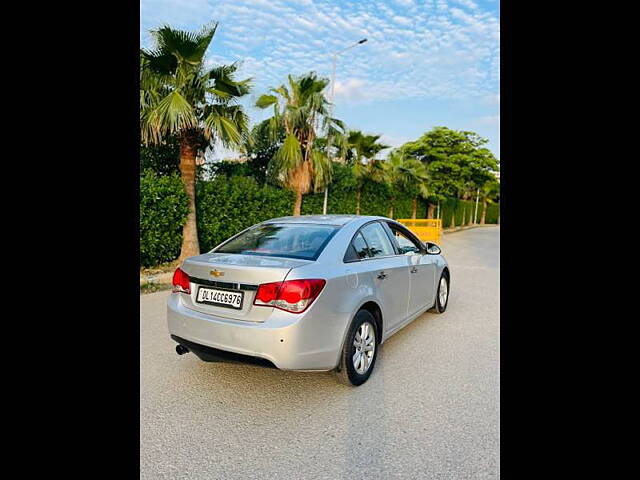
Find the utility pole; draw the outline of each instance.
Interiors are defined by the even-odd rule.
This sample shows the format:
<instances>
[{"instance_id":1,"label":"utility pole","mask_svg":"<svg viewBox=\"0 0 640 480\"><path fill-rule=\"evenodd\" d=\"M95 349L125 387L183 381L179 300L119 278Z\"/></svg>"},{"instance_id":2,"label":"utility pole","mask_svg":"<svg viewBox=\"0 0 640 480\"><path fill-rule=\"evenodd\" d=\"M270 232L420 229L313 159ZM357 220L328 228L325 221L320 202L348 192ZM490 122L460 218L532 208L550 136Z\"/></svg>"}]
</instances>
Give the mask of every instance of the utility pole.
<instances>
[{"instance_id":1,"label":"utility pole","mask_svg":"<svg viewBox=\"0 0 640 480\"><path fill-rule=\"evenodd\" d=\"M338 55L358 45L366 42L368 40L365 38L357 42L342 50L333 53L332 62L331 90L330 97L330 117L333 117L333 112L334 108L333 101L334 103L335 81L336 61ZM323 215L327 215L328 191L328 186L329 185L325 186L323 208ZM330 154L331 148L331 143L332 139L330 135L328 135L327 144L327 154L330 160L333 161Z\"/></svg>"}]
</instances>

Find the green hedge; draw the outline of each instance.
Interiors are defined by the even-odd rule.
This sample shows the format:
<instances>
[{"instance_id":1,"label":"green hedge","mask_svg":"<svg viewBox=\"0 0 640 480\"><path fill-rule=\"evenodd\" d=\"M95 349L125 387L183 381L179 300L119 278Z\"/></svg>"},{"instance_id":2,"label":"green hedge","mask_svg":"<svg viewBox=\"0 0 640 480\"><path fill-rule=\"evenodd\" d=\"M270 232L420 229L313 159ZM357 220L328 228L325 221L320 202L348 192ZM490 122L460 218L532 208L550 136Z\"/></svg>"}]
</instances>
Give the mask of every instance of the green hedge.
<instances>
[{"instance_id":1,"label":"green hedge","mask_svg":"<svg viewBox=\"0 0 640 480\"><path fill-rule=\"evenodd\" d=\"M334 167L333 181L329 189L327 211L331 214L356 214L356 183L350 172L351 168L337 163ZM391 191L387 185L375 183L366 183L362 191L360 214L365 215L374 215L387 216L389 212L391 195ZM303 199L302 210L302 215L322 214L324 198L324 192L305 195ZM394 218L411 218L412 212L412 199L403 197L401 193L397 193L394 209ZM426 202L419 200L417 211L419 217L426 217Z\"/></svg>"},{"instance_id":2,"label":"green hedge","mask_svg":"<svg viewBox=\"0 0 640 480\"><path fill-rule=\"evenodd\" d=\"M196 188L197 216L199 239L201 251L208 251L227 238L252 225L271 218L290 215L294 199L294 195L290 192L273 186L260 186L252 177L230 176L232 177L220 176L211 181L198 183Z\"/></svg>"},{"instance_id":3,"label":"green hedge","mask_svg":"<svg viewBox=\"0 0 640 480\"><path fill-rule=\"evenodd\" d=\"M291 215L294 201L294 193L271 185L261 185L252 177L222 173L210 181L198 181L196 191L198 231L201 251L208 251L227 238L252 225L271 218ZM188 212L188 201L181 182L178 176L158 176L150 172L146 172L141 178L140 232L141 236L141 266L150 266L173 260L178 257L182 238L181 232ZM328 212L336 214L354 214L356 210L356 199L355 182L348 167L336 164L333 182L329 189ZM391 193L386 185L369 183L363 188L361 200L361 214L388 216ZM466 220L473 214L476 202L451 199L440 203L444 229L449 227L454 214L456 227L461 225L464 211ZM302 215L321 214L324 197L323 192L303 196ZM394 218L410 218L412 214L412 199L398 194L394 209ZM499 212L499 204L489 204L486 219L486 223L497 223ZM418 200L417 218L426 218L427 203L423 199ZM478 221L480 220L482 204L478 209Z\"/></svg>"},{"instance_id":4,"label":"green hedge","mask_svg":"<svg viewBox=\"0 0 640 480\"><path fill-rule=\"evenodd\" d=\"M485 223L490 224L497 224L500 214L500 204L488 204L486 216ZM479 217L480 219L480 212Z\"/></svg>"},{"instance_id":5,"label":"green hedge","mask_svg":"<svg viewBox=\"0 0 640 480\"><path fill-rule=\"evenodd\" d=\"M441 217L443 222L443 228L447 228L451 227L453 223L452 221L455 217L455 226L461 226L464 218L465 226L468 222L470 217L474 215L475 202L461 200L453 198L450 198L441 203ZM478 211L478 218L479 220L481 211Z\"/></svg>"},{"instance_id":6,"label":"green hedge","mask_svg":"<svg viewBox=\"0 0 640 480\"><path fill-rule=\"evenodd\" d=\"M140 260L141 266L153 266L176 259L179 255L182 241L182 229L188 213L188 199L181 180L178 175L159 176L147 169L140 179Z\"/></svg>"},{"instance_id":7,"label":"green hedge","mask_svg":"<svg viewBox=\"0 0 640 480\"><path fill-rule=\"evenodd\" d=\"M443 228L449 228L452 224L452 220L455 214L455 226L458 227L462 225L463 217L466 225L468 224L470 217L473 217L475 212L475 201L467 201L451 198L441 203L441 213L440 217L442 218ZM489 203L487 207L487 211L485 223L490 224L494 224L498 223L499 211L499 204L493 204ZM481 219L483 206L481 202L478 203L477 222L479 223Z\"/></svg>"}]
</instances>

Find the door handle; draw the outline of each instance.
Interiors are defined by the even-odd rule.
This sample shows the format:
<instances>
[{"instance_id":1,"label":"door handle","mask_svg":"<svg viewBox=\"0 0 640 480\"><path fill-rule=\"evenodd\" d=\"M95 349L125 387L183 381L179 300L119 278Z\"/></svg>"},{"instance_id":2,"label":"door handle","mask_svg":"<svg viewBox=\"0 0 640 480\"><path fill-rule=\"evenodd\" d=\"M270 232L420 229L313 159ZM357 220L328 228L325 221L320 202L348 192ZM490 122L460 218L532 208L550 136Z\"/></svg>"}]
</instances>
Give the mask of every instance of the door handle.
<instances>
[{"instance_id":1,"label":"door handle","mask_svg":"<svg viewBox=\"0 0 640 480\"><path fill-rule=\"evenodd\" d=\"M417 273L418 271L417 266L416 268L415 266L411 268L410 273Z\"/></svg>"},{"instance_id":2,"label":"door handle","mask_svg":"<svg viewBox=\"0 0 640 480\"><path fill-rule=\"evenodd\" d=\"M384 271L383 271L379 272L379 273L377 277L379 279L384 279L388 276L387 275Z\"/></svg>"}]
</instances>

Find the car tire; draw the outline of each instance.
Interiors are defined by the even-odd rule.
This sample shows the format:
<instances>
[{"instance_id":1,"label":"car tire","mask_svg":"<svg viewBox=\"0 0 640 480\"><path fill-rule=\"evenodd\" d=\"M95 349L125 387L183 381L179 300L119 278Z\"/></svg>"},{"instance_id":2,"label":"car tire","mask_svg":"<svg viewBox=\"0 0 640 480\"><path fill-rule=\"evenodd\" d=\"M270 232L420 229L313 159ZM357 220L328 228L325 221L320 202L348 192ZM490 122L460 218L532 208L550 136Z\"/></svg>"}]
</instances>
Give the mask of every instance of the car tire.
<instances>
[{"instance_id":1,"label":"car tire","mask_svg":"<svg viewBox=\"0 0 640 480\"><path fill-rule=\"evenodd\" d=\"M360 310L355 316L349 327L341 354L340 361L336 372L338 380L345 385L358 386L366 382L370 376L374 368L379 348L380 335L377 329L374 316L368 310ZM369 357L368 349L373 346L372 355ZM367 336L362 340L363 330ZM361 355L356 357L357 352Z\"/></svg>"},{"instance_id":2,"label":"car tire","mask_svg":"<svg viewBox=\"0 0 640 480\"><path fill-rule=\"evenodd\" d=\"M432 312L436 313L441 314L445 312L447 307L450 294L450 285L449 276L445 270L441 275L440 279L438 283L438 289L436 295L436 300L434 305L431 310ZM441 288L445 292L444 295L441 295Z\"/></svg>"}]
</instances>

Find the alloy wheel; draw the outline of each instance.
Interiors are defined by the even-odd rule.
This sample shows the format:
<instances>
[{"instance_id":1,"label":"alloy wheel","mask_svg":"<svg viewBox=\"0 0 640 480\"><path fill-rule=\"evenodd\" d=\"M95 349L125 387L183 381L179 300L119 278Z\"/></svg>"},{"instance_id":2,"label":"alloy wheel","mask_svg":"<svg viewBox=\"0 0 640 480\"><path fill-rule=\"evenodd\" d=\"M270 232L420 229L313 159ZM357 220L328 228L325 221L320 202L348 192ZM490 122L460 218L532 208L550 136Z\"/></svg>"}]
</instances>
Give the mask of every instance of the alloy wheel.
<instances>
[{"instance_id":1,"label":"alloy wheel","mask_svg":"<svg viewBox=\"0 0 640 480\"><path fill-rule=\"evenodd\" d=\"M363 322L357 330L353 344L355 348L355 352L352 358L354 367L357 373L362 375L367 372L371 365L373 360L376 346L375 337L375 330L373 326L370 322Z\"/></svg>"},{"instance_id":2,"label":"alloy wheel","mask_svg":"<svg viewBox=\"0 0 640 480\"><path fill-rule=\"evenodd\" d=\"M448 293L448 284L446 279L443 275L440 281L439 292L439 302L440 306L444 308L446 305Z\"/></svg>"}]
</instances>

